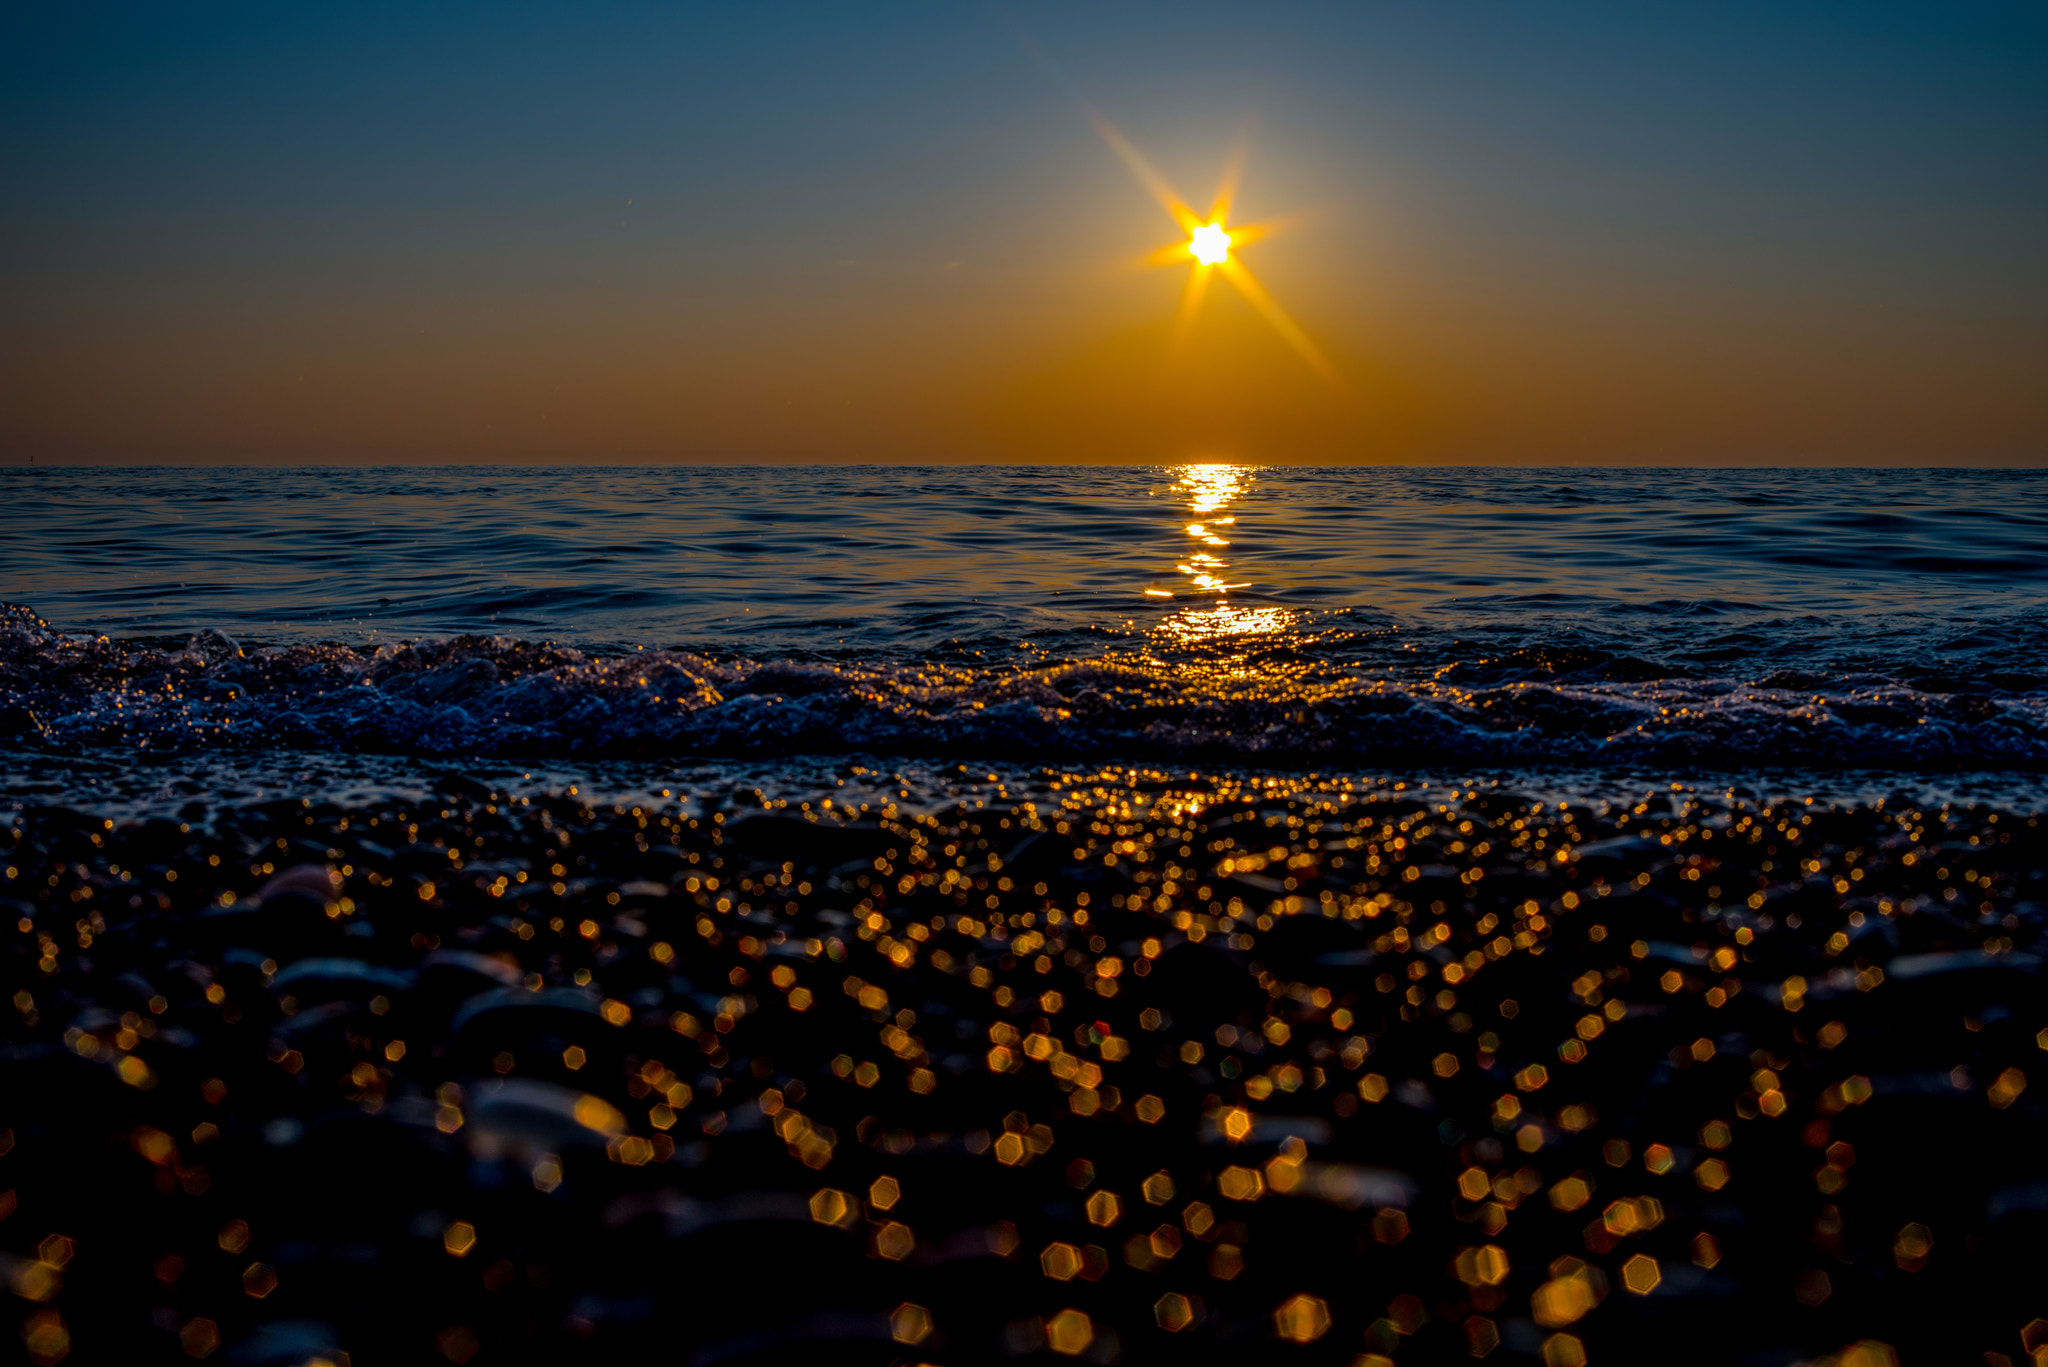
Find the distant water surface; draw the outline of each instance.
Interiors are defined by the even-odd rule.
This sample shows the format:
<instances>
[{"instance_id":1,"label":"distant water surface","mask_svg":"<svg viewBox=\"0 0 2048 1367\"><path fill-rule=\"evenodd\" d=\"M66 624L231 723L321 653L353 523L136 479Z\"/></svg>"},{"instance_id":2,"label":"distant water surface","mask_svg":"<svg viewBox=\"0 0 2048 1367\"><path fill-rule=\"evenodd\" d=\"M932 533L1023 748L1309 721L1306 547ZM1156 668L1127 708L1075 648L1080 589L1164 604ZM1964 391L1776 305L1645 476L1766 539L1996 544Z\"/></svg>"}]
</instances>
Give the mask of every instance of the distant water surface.
<instances>
[{"instance_id":1,"label":"distant water surface","mask_svg":"<svg viewBox=\"0 0 2048 1367\"><path fill-rule=\"evenodd\" d=\"M760 749L774 736L815 748L976 745L1069 753L1443 754L1599 763L1604 756L1809 762L2036 766L2048 758L2042 709L2048 657L2048 472L2018 471L1284 468L1193 467L177 469L16 469L0 474L0 596L48 621L18 624L6 677L16 739L222 740L399 750ZM690 677L635 713L602 661L649 651ZM82 632L125 640L129 653L51 681L54 657ZM551 703L535 697L540 641L574 655ZM183 649L202 629L224 634L247 653L226 661ZM177 659L200 659L212 689L179 688ZM766 729L751 698L777 697L786 711ZM291 668L251 664L296 649Z\"/></svg>"}]
</instances>

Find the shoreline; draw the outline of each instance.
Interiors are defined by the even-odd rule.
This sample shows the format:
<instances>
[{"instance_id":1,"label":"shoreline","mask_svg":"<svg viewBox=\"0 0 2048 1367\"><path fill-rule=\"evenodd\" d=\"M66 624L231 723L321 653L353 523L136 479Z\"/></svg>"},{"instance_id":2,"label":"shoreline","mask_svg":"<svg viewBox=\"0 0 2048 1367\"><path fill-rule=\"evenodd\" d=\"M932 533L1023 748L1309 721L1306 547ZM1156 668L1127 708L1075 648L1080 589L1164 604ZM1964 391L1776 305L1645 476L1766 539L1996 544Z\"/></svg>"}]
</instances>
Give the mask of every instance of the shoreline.
<instances>
[{"instance_id":1,"label":"shoreline","mask_svg":"<svg viewBox=\"0 0 2048 1367\"><path fill-rule=\"evenodd\" d=\"M161 817L204 822L213 811L299 798L345 805L430 801L439 786L454 783L538 802L574 791L588 804L683 808L700 815L710 806L795 800L842 789L875 810L892 799L906 815L933 815L955 804L1011 797L1054 803L1062 792L1101 785L1130 787L1148 802L1178 794L1196 800L1255 787L1305 801L1344 802L1402 795L1434 802L1462 801L1466 793L1599 809L1655 799L1761 803L1813 801L1823 806L1980 810L2022 816L2048 811L2038 774L2012 770L1908 771L1892 767L1821 769L1794 765L1741 769L1564 765L1331 768L1328 764L1224 763L1191 767L1147 758L1096 764L1056 764L973 752L957 758L837 750L763 757L695 756L632 759L549 756L461 758L370 752L240 751L165 753L85 750L62 754L0 745L0 817L37 805L70 808L125 822Z\"/></svg>"},{"instance_id":2,"label":"shoreline","mask_svg":"<svg viewBox=\"0 0 2048 1367\"><path fill-rule=\"evenodd\" d=\"M701 1361L1220 1361L1295 1343L1299 1362L1629 1359L1650 1341L1668 1361L1815 1361L1868 1340L1915 1362L1962 1347L2018 1360L2041 1269L2042 1016L2040 983L2048 856L2038 813L1649 795L1619 812L1490 792L1212 782L1201 792L1120 770L1014 791L1000 778L928 810L881 807L885 771L746 806L731 787L660 805L506 793L445 775L429 804L273 802L129 822L37 806L11 818L7 1056L18 1108L0 1173L16 1204L1 1230L26 1319L54 1314L79 1357L264 1352L407 1362L675 1355Z\"/></svg>"}]
</instances>

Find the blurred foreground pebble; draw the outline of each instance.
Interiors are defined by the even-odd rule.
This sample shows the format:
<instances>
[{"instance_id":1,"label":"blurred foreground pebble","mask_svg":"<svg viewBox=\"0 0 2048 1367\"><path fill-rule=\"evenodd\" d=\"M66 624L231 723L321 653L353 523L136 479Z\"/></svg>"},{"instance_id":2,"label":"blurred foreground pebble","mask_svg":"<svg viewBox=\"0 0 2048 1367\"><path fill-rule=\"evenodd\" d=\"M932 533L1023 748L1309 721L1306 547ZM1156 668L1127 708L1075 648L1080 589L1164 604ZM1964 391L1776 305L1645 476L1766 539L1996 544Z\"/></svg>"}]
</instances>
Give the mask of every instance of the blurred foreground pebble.
<instances>
[{"instance_id":1,"label":"blurred foreground pebble","mask_svg":"<svg viewBox=\"0 0 2048 1367\"><path fill-rule=\"evenodd\" d=\"M55 808L25 810L5 834L5 1051L0 1063L0 1264L32 1363L211 1359L239 1364L666 1361L695 1364L1109 1362L1918 1364L2048 1362L2048 1001L2041 989L2048 850L2038 816L1659 799L1628 809L1565 808L1494 795L1431 804L1388 790L1340 801L1273 782L1118 774L937 814L746 795L658 809L510 798L457 782L427 806L278 804L126 826Z\"/></svg>"}]
</instances>

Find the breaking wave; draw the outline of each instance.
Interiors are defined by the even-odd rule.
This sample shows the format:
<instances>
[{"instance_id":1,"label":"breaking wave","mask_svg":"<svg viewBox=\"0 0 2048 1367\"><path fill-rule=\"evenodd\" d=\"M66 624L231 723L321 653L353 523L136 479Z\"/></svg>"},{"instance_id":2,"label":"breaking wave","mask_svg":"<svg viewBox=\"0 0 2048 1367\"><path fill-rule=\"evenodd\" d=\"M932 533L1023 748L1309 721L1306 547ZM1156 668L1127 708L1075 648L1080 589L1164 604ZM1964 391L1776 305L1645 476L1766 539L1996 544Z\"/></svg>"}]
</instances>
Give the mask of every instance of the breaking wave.
<instances>
[{"instance_id":1,"label":"breaking wave","mask_svg":"<svg viewBox=\"0 0 2048 1367\"><path fill-rule=\"evenodd\" d=\"M150 752L311 750L446 757L759 757L839 753L1092 760L1220 760L1325 766L1400 763L2031 771L2048 766L2048 698L2035 683L1944 691L1879 673L1775 673L1756 678L1704 677L1635 660L1534 657L1412 677L1329 661L1262 661L1258 669L1202 669L1134 654L1031 667L883 660L828 663L719 657L672 649L607 654L518 639L469 635L367 649L327 643L248 648L211 629L178 644L59 633L25 607L0 609L0 744L58 753L115 747Z\"/></svg>"}]
</instances>

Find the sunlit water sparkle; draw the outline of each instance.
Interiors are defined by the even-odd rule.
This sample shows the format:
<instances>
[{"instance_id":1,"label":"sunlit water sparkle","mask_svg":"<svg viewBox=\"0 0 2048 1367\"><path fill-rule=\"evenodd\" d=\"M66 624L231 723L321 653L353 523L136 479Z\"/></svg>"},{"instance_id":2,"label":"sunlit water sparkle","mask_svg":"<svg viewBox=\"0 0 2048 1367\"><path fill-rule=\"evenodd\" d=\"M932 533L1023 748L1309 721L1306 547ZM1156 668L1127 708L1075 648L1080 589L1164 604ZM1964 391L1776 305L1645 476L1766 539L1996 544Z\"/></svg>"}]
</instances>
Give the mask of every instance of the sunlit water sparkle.
<instances>
[{"instance_id":1,"label":"sunlit water sparkle","mask_svg":"<svg viewBox=\"0 0 2048 1367\"><path fill-rule=\"evenodd\" d=\"M2048 476L2025 471L1480 470L1259 468L1224 464L1170 468L12 470L0 478L14 516L0 527L0 598L27 606L0 635L0 739L19 747L353 751L421 755L776 755L843 752L1357 765L1789 766L2035 772L2048 758Z\"/></svg>"}]
</instances>

